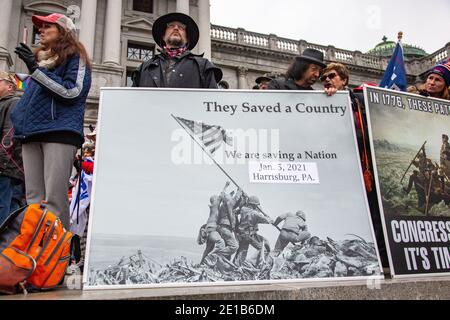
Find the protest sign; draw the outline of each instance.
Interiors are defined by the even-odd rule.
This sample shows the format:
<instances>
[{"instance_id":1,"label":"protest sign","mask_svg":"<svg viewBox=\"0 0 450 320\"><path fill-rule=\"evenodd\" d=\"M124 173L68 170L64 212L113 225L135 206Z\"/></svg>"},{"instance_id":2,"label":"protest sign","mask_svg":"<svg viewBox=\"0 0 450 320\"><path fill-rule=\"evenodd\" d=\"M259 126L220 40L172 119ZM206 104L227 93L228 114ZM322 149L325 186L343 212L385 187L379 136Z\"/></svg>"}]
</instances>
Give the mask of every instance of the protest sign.
<instances>
[{"instance_id":1,"label":"protest sign","mask_svg":"<svg viewBox=\"0 0 450 320\"><path fill-rule=\"evenodd\" d=\"M391 271L394 276L429 275L441 275L450 272L450 180L450 148L448 141L450 118L450 101L428 98L416 95L372 87L365 87L365 98L370 130L372 151L374 159L378 194Z\"/></svg>"},{"instance_id":2,"label":"protest sign","mask_svg":"<svg viewBox=\"0 0 450 320\"><path fill-rule=\"evenodd\" d=\"M340 92L329 98L322 92L312 92L155 89L102 89L100 106L92 205L89 232L87 265L84 277L86 289L256 283L348 279L383 278L371 225L356 143L351 107L348 92Z\"/></svg>"}]
</instances>

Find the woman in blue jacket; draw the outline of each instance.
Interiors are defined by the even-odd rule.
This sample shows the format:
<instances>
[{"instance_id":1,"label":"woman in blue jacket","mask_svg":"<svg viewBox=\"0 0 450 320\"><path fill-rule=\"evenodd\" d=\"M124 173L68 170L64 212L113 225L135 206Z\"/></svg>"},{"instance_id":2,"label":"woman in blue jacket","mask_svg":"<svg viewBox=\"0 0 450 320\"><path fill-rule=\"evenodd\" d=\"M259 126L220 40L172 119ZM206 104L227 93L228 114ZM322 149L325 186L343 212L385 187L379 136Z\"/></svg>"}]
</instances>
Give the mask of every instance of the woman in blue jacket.
<instances>
[{"instance_id":1,"label":"woman in blue jacket","mask_svg":"<svg viewBox=\"0 0 450 320\"><path fill-rule=\"evenodd\" d=\"M16 138L21 139L25 176L27 204L46 202L49 210L59 216L65 228L69 229L69 217L68 184L76 151L82 144L84 140L83 125L85 105L91 84L91 65L84 46L76 39L75 26L69 18L61 14L54 13L48 16L32 16L32 22L40 31L40 47L34 52L22 42L15 52L24 62L29 70L31 80L24 94L11 115Z\"/></svg>"}]
</instances>

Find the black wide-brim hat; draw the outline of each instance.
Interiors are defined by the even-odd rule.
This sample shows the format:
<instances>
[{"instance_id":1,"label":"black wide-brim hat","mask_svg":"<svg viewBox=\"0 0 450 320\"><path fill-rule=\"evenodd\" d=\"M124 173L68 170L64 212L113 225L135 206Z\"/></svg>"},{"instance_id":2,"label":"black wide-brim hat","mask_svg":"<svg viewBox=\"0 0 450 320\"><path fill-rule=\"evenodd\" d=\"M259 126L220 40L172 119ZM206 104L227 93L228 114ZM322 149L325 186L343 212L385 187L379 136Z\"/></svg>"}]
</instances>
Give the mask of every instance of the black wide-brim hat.
<instances>
[{"instance_id":1,"label":"black wide-brim hat","mask_svg":"<svg viewBox=\"0 0 450 320\"><path fill-rule=\"evenodd\" d=\"M266 75L262 75L264 76L261 76L255 79L255 81L258 85L259 84L264 81L268 82L272 80L273 78L273 77Z\"/></svg>"},{"instance_id":2,"label":"black wide-brim hat","mask_svg":"<svg viewBox=\"0 0 450 320\"><path fill-rule=\"evenodd\" d=\"M308 61L309 62L320 66L323 68L327 67L326 66L324 62L324 57L323 52L319 51L320 50L312 49L308 48L303 51L302 55L296 57L296 59Z\"/></svg>"},{"instance_id":3,"label":"black wide-brim hat","mask_svg":"<svg viewBox=\"0 0 450 320\"><path fill-rule=\"evenodd\" d=\"M176 12L167 14L160 17L154 22L152 29L152 34L155 41L162 49L164 45L163 39L167 26L167 24L171 22L178 21L186 25L186 31L188 39L188 49L191 50L195 47L198 42L199 38L199 29L197 25L193 19L189 16L185 14Z\"/></svg>"}]
</instances>

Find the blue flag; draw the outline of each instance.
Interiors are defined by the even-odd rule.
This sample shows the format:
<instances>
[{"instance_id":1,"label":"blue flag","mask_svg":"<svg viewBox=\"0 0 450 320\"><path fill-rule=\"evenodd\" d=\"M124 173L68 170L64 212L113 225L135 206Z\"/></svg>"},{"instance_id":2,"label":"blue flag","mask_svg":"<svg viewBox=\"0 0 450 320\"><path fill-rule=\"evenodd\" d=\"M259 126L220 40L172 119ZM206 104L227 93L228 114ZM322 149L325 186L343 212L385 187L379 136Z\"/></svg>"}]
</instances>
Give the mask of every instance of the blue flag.
<instances>
[{"instance_id":1,"label":"blue flag","mask_svg":"<svg viewBox=\"0 0 450 320\"><path fill-rule=\"evenodd\" d=\"M380 87L385 88L402 91L406 91L407 84L405 67L404 63L403 54L403 49L399 41L395 49L387 68L385 71L384 76L380 84Z\"/></svg>"}]
</instances>

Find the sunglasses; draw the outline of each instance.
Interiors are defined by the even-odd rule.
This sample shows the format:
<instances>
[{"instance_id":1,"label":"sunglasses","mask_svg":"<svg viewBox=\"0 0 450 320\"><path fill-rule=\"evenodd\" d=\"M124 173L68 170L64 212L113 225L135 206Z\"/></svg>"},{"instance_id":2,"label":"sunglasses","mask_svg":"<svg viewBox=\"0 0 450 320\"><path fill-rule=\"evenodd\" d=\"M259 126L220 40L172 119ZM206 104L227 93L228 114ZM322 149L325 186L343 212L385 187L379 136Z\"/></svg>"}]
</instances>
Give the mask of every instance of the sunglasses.
<instances>
[{"instance_id":1,"label":"sunglasses","mask_svg":"<svg viewBox=\"0 0 450 320\"><path fill-rule=\"evenodd\" d=\"M322 82L326 80L328 77L331 80L337 76L337 74L335 73L328 73L330 74L325 74L320 77L320 81L322 81Z\"/></svg>"},{"instance_id":2,"label":"sunglasses","mask_svg":"<svg viewBox=\"0 0 450 320\"><path fill-rule=\"evenodd\" d=\"M186 25L182 23L178 22L170 22L172 23L167 23L167 27L173 29L171 28L175 28L177 26L179 29L184 30L186 29Z\"/></svg>"}]
</instances>

